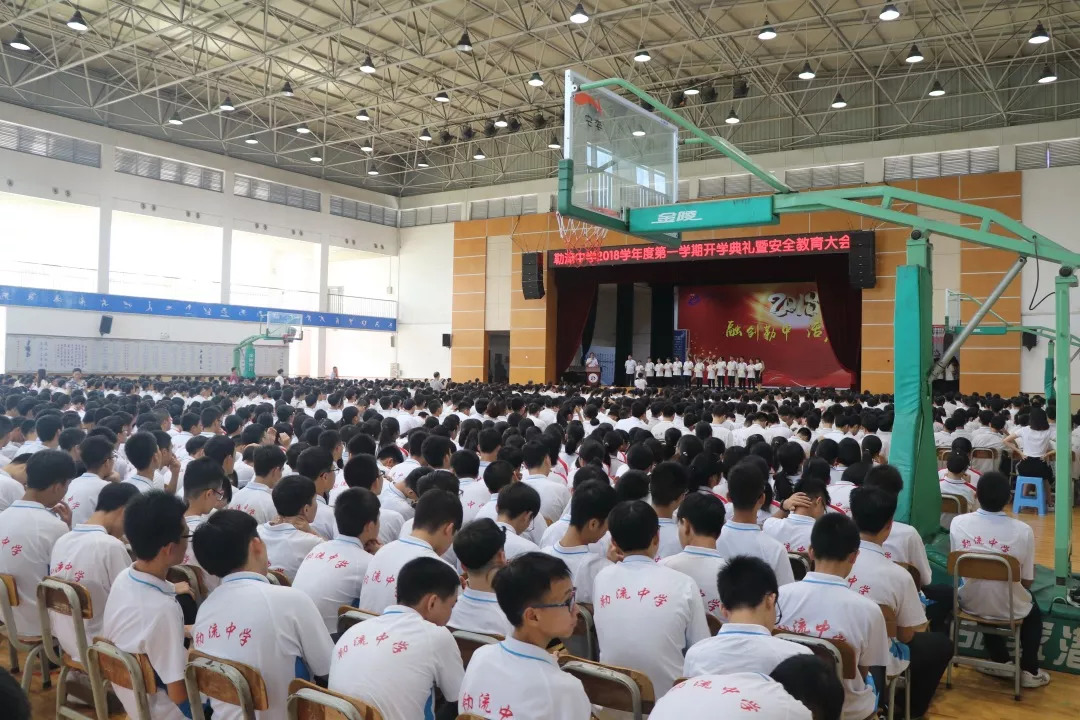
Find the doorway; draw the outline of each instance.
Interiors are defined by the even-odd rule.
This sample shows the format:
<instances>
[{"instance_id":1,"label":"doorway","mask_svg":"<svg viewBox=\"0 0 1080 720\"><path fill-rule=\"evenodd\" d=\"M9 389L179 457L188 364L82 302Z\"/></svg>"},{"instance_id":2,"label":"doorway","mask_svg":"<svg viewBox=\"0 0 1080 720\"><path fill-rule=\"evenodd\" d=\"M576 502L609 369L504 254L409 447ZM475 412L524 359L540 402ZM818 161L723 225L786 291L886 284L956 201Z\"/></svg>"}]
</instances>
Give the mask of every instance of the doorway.
<instances>
[{"instance_id":1,"label":"doorway","mask_svg":"<svg viewBox=\"0 0 1080 720\"><path fill-rule=\"evenodd\" d=\"M488 369L488 382L507 383L509 379L510 367L510 333L506 331L487 331L488 359L487 365Z\"/></svg>"}]
</instances>

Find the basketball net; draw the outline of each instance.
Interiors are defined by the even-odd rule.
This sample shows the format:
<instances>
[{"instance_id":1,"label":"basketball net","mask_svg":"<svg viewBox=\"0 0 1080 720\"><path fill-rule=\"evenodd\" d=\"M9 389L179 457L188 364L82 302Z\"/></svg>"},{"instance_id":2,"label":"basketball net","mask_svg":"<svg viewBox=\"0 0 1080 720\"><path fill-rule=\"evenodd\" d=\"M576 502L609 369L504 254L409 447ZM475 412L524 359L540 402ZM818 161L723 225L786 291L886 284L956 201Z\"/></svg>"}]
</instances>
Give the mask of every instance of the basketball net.
<instances>
[{"instance_id":1,"label":"basketball net","mask_svg":"<svg viewBox=\"0 0 1080 720\"><path fill-rule=\"evenodd\" d=\"M567 250L582 250L595 249L601 247L608 233L608 229L602 226L592 224L576 218L565 216L560 213L556 212L560 235Z\"/></svg>"}]
</instances>

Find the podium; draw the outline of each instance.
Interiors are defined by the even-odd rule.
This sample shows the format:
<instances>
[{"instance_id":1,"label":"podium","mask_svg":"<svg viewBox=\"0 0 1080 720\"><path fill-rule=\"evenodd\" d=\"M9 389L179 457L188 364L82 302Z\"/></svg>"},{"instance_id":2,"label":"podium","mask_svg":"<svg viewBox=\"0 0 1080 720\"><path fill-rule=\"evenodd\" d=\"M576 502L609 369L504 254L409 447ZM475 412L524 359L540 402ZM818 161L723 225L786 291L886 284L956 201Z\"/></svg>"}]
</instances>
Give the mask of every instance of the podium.
<instances>
[{"instance_id":1,"label":"podium","mask_svg":"<svg viewBox=\"0 0 1080 720\"><path fill-rule=\"evenodd\" d=\"M590 387L600 387L602 370L601 366L599 364L595 365L585 365L585 374L586 384Z\"/></svg>"}]
</instances>

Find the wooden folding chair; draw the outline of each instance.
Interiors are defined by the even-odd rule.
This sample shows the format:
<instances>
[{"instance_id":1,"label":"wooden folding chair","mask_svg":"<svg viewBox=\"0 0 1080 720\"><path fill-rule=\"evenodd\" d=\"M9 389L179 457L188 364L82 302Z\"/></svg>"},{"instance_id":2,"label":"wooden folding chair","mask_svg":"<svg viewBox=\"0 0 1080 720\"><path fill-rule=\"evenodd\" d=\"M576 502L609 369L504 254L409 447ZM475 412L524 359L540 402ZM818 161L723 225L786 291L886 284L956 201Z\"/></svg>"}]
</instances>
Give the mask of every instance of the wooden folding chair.
<instances>
[{"instance_id":1,"label":"wooden folding chair","mask_svg":"<svg viewBox=\"0 0 1080 720\"><path fill-rule=\"evenodd\" d=\"M971 463L971 467L978 472L983 473L990 471L996 471L1000 468L1001 450L993 448L975 448L972 450Z\"/></svg>"},{"instance_id":2,"label":"wooden folding chair","mask_svg":"<svg viewBox=\"0 0 1080 720\"><path fill-rule=\"evenodd\" d=\"M463 666L467 667L474 652L485 645L496 644L505 638L501 636L494 636L456 629L451 631L459 649L462 658Z\"/></svg>"},{"instance_id":3,"label":"wooden folding chair","mask_svg":"<svg viewBox=\"0 0 1080 720\"><path fill-rule=\"evenodd\" d=\"M720 619L711 613L706 612L706 618L708 627L711 635L716 635L722 627L723 623Z\"/></svg>"},{"instance_id":4,"label":"wooden folding chair","mask_svg":"<svg viewBox=\"0 0 1080 720\"><path fill-rule=\"evenodd\" d=\"M801 644L807 647L816 655L835 667L839 678L843 680L851 680L856 678L858 674L854 648L844 640L823 638L784 631L774 631L774 636Z\"/></svg>"},{"instance_id":5,"label":"wooden folding chair","mask_svg":"<svg viewBox=\"0 0 1080 720\"><path fill-rule=\"evenodd\" d=\"M1021 684L1020 656L1021 652L1020 633L1023 618L1008 620L998 620L981 617L964 611L960 608L958 593L961 578L1001 581L1008 583L1008 617L1015 617L1013 605L1012 583L1021 581L1019 559L1008 555L960 550L949 553L947 570L954 578L953 607L954 620L951 626L951 634L953 642L953 657L948 667L946 678L946 688L952 688L952 666L961 664L1012 672L1014 679L1014 700L1020 700ZM984 659L959 655L959 634L961 627L988 634L1014 638L1013 663L999 663Z\"/></svg>"},{"instance_id":6,"label":"wooden folding chair","mask_svg":"<svg viewBox=\"0 0 1080 720\"><path fill-rule=\"evenodd\" d=\"M93 699L94 713L100 718L108 718L106 695L103 681L90 672L88 658L88 645L86 637L85 622L93 617L92 597L86 586L51 576L42 580L37 586L37 598L42 636L51 640L54 636L51 611L70 618L76 646L77 658L56 649L51 641L43 643L44 654L48 661L60 667L56 693L56 717L84 720L86 715L64 705L68 696L68 677L73 670L88 675Z\"/></svg>"},{"instance_id":7,"label":"wooden folding chair","mask_svg":"<svg viewBox=\"0 0 1080 720\"><path fill-rule=\"evenodd\" d=\"M812 562L807 554L802 553L792 552L787 553L794 577L796 581L802 580L808 572L812 571Z\"/></svg>"},{"instance_id":8,"label":"wooden folding chair","mask_svg":"<svg viewBox=\"0 0 1080 720\"><path fill-rule=\"evenodd\" d=\"M339 636L343 634L354 625L358 623L372 618L379 617L379 614L364 610L348 605L341 605L338 610L337 632Z\"/></svg>"},{"instance_id":9,"label":"wooden folding chair","mask_svg":"<svg viewBox=\"0 0 1080 720\"><path fill-rule=\"evenodd\" d=\"M42 672L42 689L51 688L51 682L47 660L44 653L42 636L26 636L19 633L14 614L14 608L20 605L15 576L10 574L0 574L0 616L3 620L2 630L8 640L11 649L13 674L19 670L17 655L19 651L27 653L21 683L22 690L29 694L35 660L40 664Z\"/></svg>"},{"instance_id":10,"label":"wooden folding chair","mask_svg":"<svg viewBox=\"0 0 1080 720\"><path fill-rule=\"evenodd\" d=\"M178 565L170 567L167 571L166 578L169 582L174 583L184 582L188 584L191 589L193 597L197 606L203 602L208 594L204 575L202 569L196 566L188 565Z\"/></svg>"},{"instance_id":11,"label":"wooden folding chair","mask_svg":"<svg viewBox=\"0 0 1080 720\"><path fill-rule=\"evenodd\" d=\"M895 700L897 687L902 683L905 691L905 720L911 720L910 671L910 663L901 674L886 677L886 686L888 694L888 720L894 720L895 712ZM897 639L897 620L895 611L887 605L878 605L885 621L888 636L891 641Z\"/></svg>"},{"instance_id":12,"label":"wooden folding chair","mask_svg":"<svg viewBox=\"0 0 1080 720\"><path fill-rule=\"evenodd\" d=\"M564 656L558 659L562 670L580 679L591 704L632 714L634 720L639 720L652 711L656 699L653 686L647 675L639 670L604 664L572 656Z\"/></svg>"},{"instance_id":13,"label":"wooden folding chair","mask_svg":"<svg viewBox=\"0 0 1080 720\"><path fill-rule=\"evenodd\" d=\"M152 720L149 708L149 692L157 688L154 670L146 654L132 654L121 650L104 638L97 637L88 649L87 656L91 676L132 691L136 702L135 716L129 720Z\"/></svg>"},{"instance_id":14,"label":"wooden folding chair","mask_svg":"<svg viewBox=\"0 0 1080 720\"><path fill-rule=\"evenodd\" d=\"M269 703L265 682L257 669L245 664L220 658L191 650L185 670L185 684L189 698L199 698L200 694L227 704L239 707L243 720L256 720L255 712L269 709ZM191 702L192 720L205 720L202 704L198 702Z\"/></svg>"},{"instance_id":15,"label":"wooden folding chair","mask_svg":"<svg viewBox=\"0 0 1080 720\"><path fill-rule=\"evenodd\" d=\"M918 568L911 564L897 561L894 563L899 566L910 574L914 582L917 590L921 590L923 584L921 574Z\"/></svg>"},{"instance_id":16,"label":"wooden folding chair","mask_svg":"<svg viewBox=\"0 0 1080 720\"><path fill-rule=\"evenodd\" d=\"M937 448L936 450L938 467L939 470L945 467L947 462L948 457L951 452L951 448Z\"/></svg>"},{"instance_id":17,"label":"wooden folding chair","mask_svg":"<svg viewBox=\"0 0 1080 720\"><path fill-rule=\"evenodd\" d=\"M288 687L287 714L288 720L383 720L383 716L376 708L359 700L337 692L323 688L303 679L294 679Z\"/></svg>"},{"instance_id":18,"label":"wooden folding chair","mask_svg":"<svg viewBox=\"0 0 1080 720\"><path fill-rule=\"evenodd\" d=\"M571 643L575 646L572 650L584 649L586 659L595 661L598 657L595 625L593 619L593 605L586 603L577 603L578 615L574 631L571 637L563 640Z\"/></svg>"},{"instance_id":19,"label":"wooden folding chair","mask_svg":"<svg viewBox=\"0 0 1080 720\"><path fill-rule=\"evenodd\" d=\"M285 573L279 570L269 569L266 574L267 579L269 580L271 584L288 587L292 585Z\"/></svg>"},{"instance_id":20,"label":"wooden folding chair","mask_svg":"<svg viewBox=\"0 0 1080 720\"><path fill-rule=\"evenodd\" d=\"M968 512L968 502L966 497L959 495L948 493L941 493L941 513L952 513L956 515L964 514Z\"/></svg>"}]
</instances>

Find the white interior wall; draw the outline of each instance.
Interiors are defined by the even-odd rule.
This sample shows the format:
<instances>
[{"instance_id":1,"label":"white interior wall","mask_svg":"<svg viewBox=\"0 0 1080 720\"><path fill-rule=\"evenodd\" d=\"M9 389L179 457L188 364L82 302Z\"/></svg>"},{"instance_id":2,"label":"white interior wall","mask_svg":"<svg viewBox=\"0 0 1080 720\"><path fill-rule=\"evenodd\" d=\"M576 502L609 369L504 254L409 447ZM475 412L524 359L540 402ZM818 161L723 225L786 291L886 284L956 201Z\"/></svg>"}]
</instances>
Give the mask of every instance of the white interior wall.
<instances>
[{"instance_id":1,"label":"white interior wall","mask_svg":"<svg viewBox=\"0 0 1080 720\"><path fill-rule=\"evenodd\" d=\"M511 279L512 242L511 236L493 236L488 238L486 260L485 330L490 331L510 331L510 305L509 300L511 293L510 283Z\"/></svg>"},{"instance_id":2,"label":"white interior wall","mask_svg":"<svg viewBox=\"0 0 1080 720\"><path fill-rule=\"evenodd\" d=\"M436 371L447 377L450 373L450 349L442 346L442 334L451 333L454 224L447 224L401 229L399 242L400 288L398 311L397 359L402 377L428 378Z\"/></svg>"}]
</instances>

